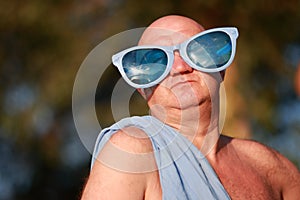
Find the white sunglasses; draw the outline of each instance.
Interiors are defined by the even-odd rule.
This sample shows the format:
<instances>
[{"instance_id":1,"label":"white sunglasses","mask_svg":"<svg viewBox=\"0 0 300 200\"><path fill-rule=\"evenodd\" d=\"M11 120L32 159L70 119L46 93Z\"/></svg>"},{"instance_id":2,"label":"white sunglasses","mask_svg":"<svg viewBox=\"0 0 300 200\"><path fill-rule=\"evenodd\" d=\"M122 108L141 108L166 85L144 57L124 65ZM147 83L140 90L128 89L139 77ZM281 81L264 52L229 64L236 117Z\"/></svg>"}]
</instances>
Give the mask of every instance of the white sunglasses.
<instances>
[{"instance_id":1,"label":"white sunglasses","mask_svg":"<svg viewBox=\"0 0 300 200\"><path fill-rule=\"evenodd\" d=\"M236 40L238 36L238 30L234 27L225 27L223 28L216 28L207 30L193 36L184 42L174 46L156 46L148 45L132 47L124 50L112 56L112 62L117 67L125 81L134 88L149 88L161 82L169 73L172 67L174 60L174 51L178 50L182 58L188 65L197 70L210 73L218 72L227 68L232 62L234 58L236 49Z\"/></svg>"}]
</instances>

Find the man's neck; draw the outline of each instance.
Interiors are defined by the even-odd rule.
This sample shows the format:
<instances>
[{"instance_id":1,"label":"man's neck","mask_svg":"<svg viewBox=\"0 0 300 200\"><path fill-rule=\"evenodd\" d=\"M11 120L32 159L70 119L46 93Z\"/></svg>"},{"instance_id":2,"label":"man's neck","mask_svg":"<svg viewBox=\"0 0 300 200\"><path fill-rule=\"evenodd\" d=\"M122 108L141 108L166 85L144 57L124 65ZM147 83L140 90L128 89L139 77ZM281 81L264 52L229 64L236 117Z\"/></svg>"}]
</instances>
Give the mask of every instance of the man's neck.
<instances>
[{"instance_id":1,"label":"man's neck","mask_svg":"<svg viewBox=\"0 0 300 200\"><path fill-rule=\"evenodd\" d=\"M211 104L200 104L202 105L189 107L184 109L170 108L164 112L155 109L151 110L152 115L156 117L163 122L177 130L180 133L189 139L205 156L209 154L212 155L216 152L217 142L220 135L219 128L219 108L218 106L211 110Z\"/></svg>"}]
</instances>

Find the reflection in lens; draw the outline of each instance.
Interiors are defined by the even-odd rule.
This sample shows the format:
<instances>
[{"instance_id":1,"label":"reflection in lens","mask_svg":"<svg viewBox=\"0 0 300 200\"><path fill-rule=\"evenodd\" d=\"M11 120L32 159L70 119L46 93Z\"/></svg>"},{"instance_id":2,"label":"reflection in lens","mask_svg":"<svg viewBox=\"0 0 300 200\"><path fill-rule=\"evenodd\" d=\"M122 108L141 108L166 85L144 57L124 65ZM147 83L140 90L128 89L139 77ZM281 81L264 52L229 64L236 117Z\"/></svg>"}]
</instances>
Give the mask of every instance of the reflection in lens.
<instances>
[{"instance_id":1,"label":"reflection in lens","mask_svg":"<svg viewBox=\"0 0 300 200\"><path fill-rule=\"evenodd\" d=\"M204 35L198 37L191 41L188 45L186 50L188 56L191 60L195 64L200 67L207 68L217 68L221 67L226 64L229 60L231 56L232 48L231 40L229 36L224 32L218 31L216 32L208 33Z\"/></svg>"},{"instance_id":2,"label":"reflection in lens","mask_svg":"<svg viewBox=\"0 0 300 200\"><path fill-rule=\"evenodd\" d=\"M167 56L165 52L159 49L138 49L127 53L123 58L122 63L125 73L129 80L136 84L147 84L152 82L158 79L164 72L166 68L167 64Z\"/></svg>"}]
</instances>

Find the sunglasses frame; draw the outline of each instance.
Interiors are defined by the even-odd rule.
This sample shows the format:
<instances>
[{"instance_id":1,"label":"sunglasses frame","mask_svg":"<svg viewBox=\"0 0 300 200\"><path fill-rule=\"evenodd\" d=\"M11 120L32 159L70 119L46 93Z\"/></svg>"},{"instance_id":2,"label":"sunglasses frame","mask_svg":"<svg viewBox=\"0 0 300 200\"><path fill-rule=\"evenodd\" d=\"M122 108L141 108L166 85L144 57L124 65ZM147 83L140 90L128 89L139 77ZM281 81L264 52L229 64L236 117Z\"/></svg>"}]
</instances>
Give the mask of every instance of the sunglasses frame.
<instances>
[{"instance_id":1,"label":"sunglasses frame","mask_svg":"<svg viewBox=\"0 0 300 200\"><path fill-rule=\"evenodd\" d=\"M182 59L191 67L196 70L208 73L212 73L222 71L226 69L232 62L234 58L236 50L236 40L239 34L237 28L233 27L221 27L219 28L215 28L206 30L199 33L193 36L187 40L179 44L172 46L145 45L137 46L129 48L117 53L112 56L112 62L118 69L125 81L130 85L135 88L148 88L158 84L169 74L173 65L174 61L174 50L178 50ZM222 32L226 33L229 37L231 41L231 46L232 46L230 58L226 64L221 67L217 68L206 68L200 67L193 63L190 59L187 54L187 47L190 42L196 38L201 36L213 32ZM163 74L159 78L152 82L145 84L137 84L130 81L125 72L122 64L123 56L130 52L139 49L159 49L166 53L167 57L167 65L165 70Z\"/></svg>"}]
</instances>

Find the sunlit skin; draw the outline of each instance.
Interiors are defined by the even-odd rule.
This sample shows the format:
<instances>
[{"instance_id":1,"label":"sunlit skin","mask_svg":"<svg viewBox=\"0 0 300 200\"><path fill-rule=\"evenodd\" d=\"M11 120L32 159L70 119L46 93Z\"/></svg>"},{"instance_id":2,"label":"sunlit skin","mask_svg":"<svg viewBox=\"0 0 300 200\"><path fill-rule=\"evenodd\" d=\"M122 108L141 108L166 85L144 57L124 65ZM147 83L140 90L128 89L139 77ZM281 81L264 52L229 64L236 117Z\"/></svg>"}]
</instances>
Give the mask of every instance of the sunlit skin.
<instances>
[{"instance_id":1,"label":"sunlit skin","mask_svg":"<svg viewBox=\"0 0 300 200\"><path fill-rule=\"evenodd\" d=\"M188 138L206 157L214 169L223 185L232 199L297 199L300 195L300 175L298 169L289 161L277 152L265 146L253 141L232 138L220 135L219 124L219 88L224 76L224 72L211 74L204 73L193 69L182 60L178 52L176 50L175 59L170 74L157 86L139 91L147 101L152 115L169 125ZM112 169L101 162L96 162L92 169L81 199L162 199L162 194L158 171L154 170L144 173L127 173ZM157 20L149 26L143 35L139 44L164 45L175 45L204 30L202 26L188 18L180 16L167 16ZM118 131L99 155L99 159L113 159L114 155L110 154L109 146L115 146L128 152L137 153L152 153L152 144L142 131L134 127L130 127L125 130ZM149 159L149 165L155 166L155 160ZM138 161L135 161L134 165L138 165Z\"/></svg>"}]
</instances>

